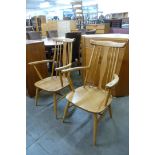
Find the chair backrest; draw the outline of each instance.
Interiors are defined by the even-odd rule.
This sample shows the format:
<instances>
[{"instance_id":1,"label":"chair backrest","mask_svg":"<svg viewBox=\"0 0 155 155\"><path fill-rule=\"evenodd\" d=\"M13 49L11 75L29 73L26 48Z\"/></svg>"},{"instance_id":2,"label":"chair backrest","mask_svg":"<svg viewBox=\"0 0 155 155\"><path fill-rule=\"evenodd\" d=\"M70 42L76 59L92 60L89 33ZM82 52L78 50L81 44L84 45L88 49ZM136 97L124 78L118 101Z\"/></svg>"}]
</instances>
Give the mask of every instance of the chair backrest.
<instances>
[{"instance_id":1,"label":"chair backrest","mask_svg":"<svg viewBox=\"0 0 155 155\"><path fill-rule=\"evenodd\" d=\"M77 59L79 60L80 54L80 46L81 36L81 32L69 32L65 34L65 37L68 38L75 38L75 41L73 43L73 49L72 58L72 62L74 62L76 58Z\"/></svg>"},{"instance_id":2,"label":"chair backrest","mask_svg":"<svg viewBox=\"0 0 155 155\"><path fill-rule=\"evenodd\" d=\"M97 41L91 40L90 42L93 47L91 56L86 74L85 78L84 85L94 85L101 89L101 88L105 89L105 85L115 78L113 77L114 75L115 74L119 75L120 70L124 54L125 46L126 48L125 43L121 43L109 41Z\"/></svg>"},{"instance_id":3,"label":"chair backrest","mask_svg":"<svg viewBox=\"0 0 155 155\"><path fill-rule=\"evenodd\" d=\"M28 31L30 32L27 32L27 39L30 40L36 40L41 39L41 32L32 31Z\"/></svg>"},{"instance_id":4,"label":"chair backrest","mask_svg":"<svg viewBox=\"0 0 155 155\"><path fill-rule=\"evenodd\" d=\"M73 38L74 39L67 38L61 39L63 38L53 38L53 39L56 43L55 45L53 58L54 62L52 65L52 72L51 76L55 75L54 74L55 68L56 68L70 64L71 64L72 60L72 59L73 43L75 39ZM57 76L57 71L56 74Z\"/></svg>"},{"instance_id":5,"label":"chair backrest","mask_svg":"<svg viewBox=\"0 0 155 155\"><path fill-rule=\"evenodd\" d=\"M57 30L52 30L50 31L46 31L47 37L49 38L58 37L58 33Z\"/></svg>"},{"instance_id":6,"label":"chair backrest","mask_svg":"<svg viewBox=\"0 0 155 155\"><path fill-rule=\"evenodd\" d=\"M92 30L86 31L85 34L96 34L96 29L94 29Z\"/></svg>"}]
</instances>

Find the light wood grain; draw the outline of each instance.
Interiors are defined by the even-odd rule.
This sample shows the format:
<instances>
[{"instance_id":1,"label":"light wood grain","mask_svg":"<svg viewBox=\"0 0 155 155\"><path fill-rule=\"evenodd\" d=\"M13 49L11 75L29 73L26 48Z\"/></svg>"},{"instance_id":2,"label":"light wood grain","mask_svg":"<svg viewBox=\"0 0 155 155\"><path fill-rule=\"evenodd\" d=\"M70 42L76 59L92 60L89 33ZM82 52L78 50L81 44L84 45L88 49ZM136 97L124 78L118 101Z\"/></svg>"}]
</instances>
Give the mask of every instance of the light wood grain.
<instances>
[{"instance_id":1,"label":"light wood grain","mask_svg":"<svg viewBox=\"0 0 155 155\"><path fill-rule=\"evenodd\" d=\"M91 57L93 45L90 42L92 39L96 41L110 41L122 43L126 43L125 47L121 48L120 51L125 51L124 53L122 52L119 53L119 55L118 59L122 59L123 57L123 61L118 61L118 62L117 66L121 66L117 68L116 69L116 74L120 73L119 74L119 83L114 87L112 91L112 95L117 97L121 96L125 96L129 95L129 35L127 34L98 34L94 35L82 35L82 64L83 66L87 66L89 63L90 57ZM96 78L96 82L98 81L99 71L98 69L95 76ZM82 71L83 79L84 80L86 75L86 71ZM103 82L105 79L104 77ZM91 79L91 77L88 78ZM104 67L103 68L104 70Z\"/></svg>"},{"instance_id":2,"label":"light wood grain","mask_svg":"<svg viewBox=\"0 0 155 155\"><path fill-rule=\"evenodd\" d=\"M80 108L89 112L95 113L99 113L105 110L106 108L106 106L104 106L106 99L107 92L104 90L100 90L96 87L85 86L84 88L83 86L78 88L73 92L70 92L66 97L67 100L76 106ZM112 96L111 96L108 101L108 106L112 100ZM103 104L103 105L101 108L100 105Z\"/></svg>"},{"instance_id":3,"label":"light wood grain","mask_svg":"<svg viewBox=\"0 0 155 155\"><path fill-rule=\"evenodd\" d=\"M60 90L65 87L69 85L69 83L67 79L68 78L62 77L63 84L63 88L61 85L60 77L59 76L55 77L57 76L51 76L53 77L48 77L41 80L35 83L35 85L36 87L41 89L44 90L51 92L59 91Z\"/></svg>"},{"instance_id":4,"label":"light wood grain","mask_svg":"<svg viewBox=\"0 0 155 155\"><path fill-rule=\"evenodd\" d=\"M120 70L121 65L120 65L123 59L122 55L124 55L124 50L119 50L122 48L127 44L123 43L108 41L96 41L92 40L91 43L93 46L91 55L90 60L87 66L83 67L83 69L87 69L86 77L85 78L84 85L75 89L68 94L67 94L66 98L68 102L65 109L64 113L63 122L64 120L69 107L68 106L70 102L72 105L84 110L84 111L92 113L94 115L93 140L94 145L96 145L97 125L101 117L99 116L102 115L107 110L108 110L111 118L112 118L112 113L111 106L112 98L111 89L117 84L119 80L118 74L120 73L118 71L116 75L116 71ZM76 70L77 70L77 68L73 69L68 69L61 71L64 72ZM97 75L97 81L94 77L94 74Z\"/></svg>"},{"instance_id":5,"label":"light wood grain","mask_svg":"<svg viewBox=\"0 0 155 155\"><path fill-rule=\"evenodd\" d=\"M86 25L86 30L89 31L95 29L96 30L96 34L100 34L109 33L110 29L110 24L109 23L105 23L103 24L90 24Z\"/></svg>"},{"instance_id":6,"label":"light wood grain","mask_svg":"<svg viewBox=\"0 0 155 155\"><path fill-rule=\"evenodd\" d=\"M32 65L36 71L37 74L40 79L40 80L34 83L34 84L36 88L36 106L38 100L39 94L38 89L53 93L54 111L57 119L57 108L56 93L64 88L68 86L70 86L71 90L73 90L73 86L69 78L69 73L67 78L61 71L62 70L68 68L71 66L72 46L74 39L65 38L54 38L55 44L54 55L52 60L45 60L29 62L29 65ZM41 74L37 68L38 65L41 65L45 63L50 63L48 62L52 62L52 72L50 77L48 77L44 78Z\"/></svg>"}]
</instances>

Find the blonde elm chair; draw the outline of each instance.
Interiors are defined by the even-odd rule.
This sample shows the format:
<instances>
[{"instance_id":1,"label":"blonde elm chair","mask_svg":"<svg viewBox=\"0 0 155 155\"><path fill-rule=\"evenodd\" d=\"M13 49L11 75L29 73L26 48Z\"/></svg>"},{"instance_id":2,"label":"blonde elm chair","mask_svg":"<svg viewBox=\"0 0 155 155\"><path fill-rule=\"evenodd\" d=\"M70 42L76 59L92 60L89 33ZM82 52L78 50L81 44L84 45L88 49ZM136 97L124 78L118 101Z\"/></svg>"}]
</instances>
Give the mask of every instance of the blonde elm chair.
<instances>
[{"instance_id":1,"label":"blonde elm chair","mask_svg":"<svg viewBox=\"0 0 155 155\"><path fill-rule=\"evenodd\" d=\"M94 121L93 134L93 142L95 146L96 144L97 125L99 121L102 118L105 111L108 110L111 118L112 118L112 112L111 108L112 96L111 91L114 86L118 83L119 79L119 73L122 62L123 57L125 48L125 43L121 43L109 41L97 41L91 40L92 50L92 52L90 60L88 65L83 67L77 67L73 68L65 69L61 72L66 73L68 73L72 71L79 70L86 70L84 85L73 90L66 96L67 101L68 101L64 110L63 122L65 121L64 120L68 114L68 109L73 106L74 106L81 109L85 111L93 114Z\"/></svg>"},{"instance_id":2,"label":"blonde elm chair","mask_svg":"<svg viewBox=\"0 0 155 155\"><path fill-rule=\"evenodd\" d=\"M36 92L35 101L37 107L38 103L39 91L42 90L49 92L53 94L54 110L57 119L57 102L56 95L59 94L59 91L68 86L69 86L70 89L73 89L71 84L69 80L68 82L69 76L67 79L67 75L62 73L61 70L68 68L71 66L72 56L72 46L74 39L64 38L66 39L56 38L52 39L57 43L55 45L53 59L51 60L44 60L32 62L29 63L29 65L32 65L36 71L37 74L40 79L40 80L34 83L34 84L36 88ZM40 65L44 63L51 63L52 61L52 69L51 76L44 78L41 75L38 69L37 70L37 65Z\"/></svg>"}]
</instances>

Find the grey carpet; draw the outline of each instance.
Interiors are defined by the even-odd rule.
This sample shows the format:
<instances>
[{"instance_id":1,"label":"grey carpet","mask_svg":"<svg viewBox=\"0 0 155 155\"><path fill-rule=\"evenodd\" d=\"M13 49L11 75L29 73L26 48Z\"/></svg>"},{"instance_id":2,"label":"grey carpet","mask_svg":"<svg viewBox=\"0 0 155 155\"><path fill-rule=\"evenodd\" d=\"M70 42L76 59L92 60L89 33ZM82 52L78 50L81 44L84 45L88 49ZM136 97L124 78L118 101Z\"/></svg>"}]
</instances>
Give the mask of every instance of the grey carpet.
<instances>
[{"instance_id":1,"label":"grey carpet","mask_svg":"<svg viewBox=\"0 0 155 155\"><path fill-rule=\"evenodd\" d=\"M93 139L92 135L93 129L92 115L80 109L76 109L70 117L66 119L65 123L60 122L63 115L63 111L66 103L66 99L59 101L58 108L58 115L60 119L56 120L53 110L52 97L51 95L43 91L39 100L39 106L35 107L34 99L27 96L26 103L27 110L26 114L26 131L27 136L26 139L26 149L27 155L128 155L129 153L129 96L125 97L115 98L113 100L112 107L113 117L111 120L107 111L104 118L100 122L98 126L97 139L97 145L93 147ZM74 80L74 84L76 87L82 84L77 75L73 76ZM65 89L62 93L67 93L70 89Z\"/></svg>"}]
</instances>

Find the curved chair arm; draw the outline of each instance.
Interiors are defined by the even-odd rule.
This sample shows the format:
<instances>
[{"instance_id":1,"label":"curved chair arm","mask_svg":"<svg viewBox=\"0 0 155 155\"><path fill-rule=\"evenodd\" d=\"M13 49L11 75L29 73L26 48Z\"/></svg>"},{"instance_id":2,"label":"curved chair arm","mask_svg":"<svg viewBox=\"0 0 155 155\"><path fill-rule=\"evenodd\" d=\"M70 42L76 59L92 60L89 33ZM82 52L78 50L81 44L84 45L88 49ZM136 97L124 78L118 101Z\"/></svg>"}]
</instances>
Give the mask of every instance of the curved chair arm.
<instances>
[{"instance_id":1,"label":"curved chair arm","mask_svg":"<svg viewBox=\"0 0 155 155\"><path fill-rule=\"evenodd\" d=\"M53 62L53 60L42 60L38 61L30 62L27 64L32 65L41 64L42 63Z\"/></svg>"},{"instance_id":2,"label":"curved chair arm","mask_svg":"<svg viewBox=\"0 0 155 155\"><path fill-rule=\"evenodd\" d=\"M116 74L114 74L114 79L110 82L107 84L106 83L106 88L112 88L113 87L118 83L119 79L118 75Z\"/></svg>"},{"instance_id":3,"label":"curved chair arm","mask_svg":"<svg viewBox=\"0 0 155 155\"><path fill-rule=\"evenodd\" d=\"M77 70L86 69L90 67L88 66L84 66L82 67L76 67L63 70L62 69L62 73L70 72L73 71Z\"/></svg>"},{"instance_id":4,"label":"curved chair arm","mask_svg":"<svg viewBox=\"0 0 155 155\"><path fill-rule=\"evenodd\" d=\"M56 71L58 71L71 67L72 64L70 62L69 64L61 67L55 68Z\"/></svg>"}]
</instances>

